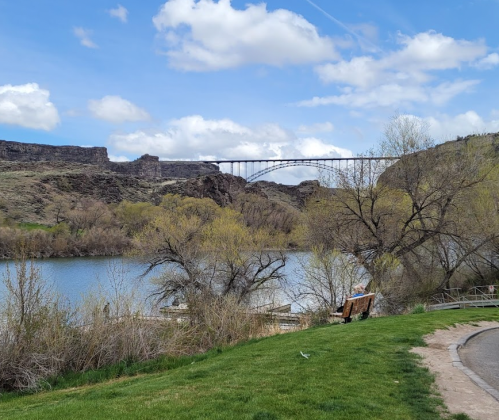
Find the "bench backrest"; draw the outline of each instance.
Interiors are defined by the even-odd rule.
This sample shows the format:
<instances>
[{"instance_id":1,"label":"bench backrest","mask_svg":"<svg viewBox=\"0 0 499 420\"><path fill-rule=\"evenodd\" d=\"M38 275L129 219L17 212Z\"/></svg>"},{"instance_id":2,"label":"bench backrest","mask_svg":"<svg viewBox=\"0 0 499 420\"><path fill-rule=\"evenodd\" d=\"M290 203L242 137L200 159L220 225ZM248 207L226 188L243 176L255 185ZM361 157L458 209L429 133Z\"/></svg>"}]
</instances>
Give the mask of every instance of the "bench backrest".
<instances>
[{"instance_id":1,"label":"bench backrest","mask_svg":"<svg viewBox=\"0 0 499 420\"><path fill-rule=\"evenodd\" d=\"M343 318L348 318L358 314L367 313L372 309L374 302L375 293L371 293L363 296L355 297L347 299L345 303L342 315Z\"/></svg>"}]
</instances>

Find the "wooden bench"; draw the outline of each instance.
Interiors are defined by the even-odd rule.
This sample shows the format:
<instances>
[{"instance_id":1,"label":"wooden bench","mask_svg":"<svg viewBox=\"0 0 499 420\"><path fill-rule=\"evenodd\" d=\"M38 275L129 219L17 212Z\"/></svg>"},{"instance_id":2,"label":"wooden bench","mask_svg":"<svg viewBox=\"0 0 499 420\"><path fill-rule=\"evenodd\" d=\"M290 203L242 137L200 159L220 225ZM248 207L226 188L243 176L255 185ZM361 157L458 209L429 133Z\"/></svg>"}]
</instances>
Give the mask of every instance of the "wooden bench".
<instances>
[{"instance_id":1,"label":"wooden bench","mask_svg":"<svg viewBox=\"0 0 499 420\"><path fill-rule=\"evenodd\" d=\"M371 293L363 296L349 298L346 301L343 308L343 312L339 313L333 313L332 316L335 317L340 317L344 319L345 323L351 322L353 316L360 314L362 319L368 318L369 314L373 307L374 303L375 293Z\"/></svg>"}]
</instances>

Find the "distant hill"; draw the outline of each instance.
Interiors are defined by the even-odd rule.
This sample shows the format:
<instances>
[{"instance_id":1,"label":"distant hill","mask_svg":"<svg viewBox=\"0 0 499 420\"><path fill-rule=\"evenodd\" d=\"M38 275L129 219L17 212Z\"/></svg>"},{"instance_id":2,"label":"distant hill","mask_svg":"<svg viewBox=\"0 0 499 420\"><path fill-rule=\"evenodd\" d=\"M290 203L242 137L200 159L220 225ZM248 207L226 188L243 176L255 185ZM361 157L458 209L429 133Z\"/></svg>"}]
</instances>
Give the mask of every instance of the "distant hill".
<instances>
[{"instance_id":1,"label":"distant hill","mask_svg":"<svg viewBox=\"0 0 499 420\"><path fill-rule=\"evenodd\" d=\"M474 157L469 162L479 168L486 164L499 165L499 133L485 133L483 134L475 134L464 137L459 137L455 140L445 142L437 145L431 149L407 155L390 166L386 170L380 177L380 181L396 187L402 181L401 174L405 172L406 165L416 165L422 168L426 165L440 165L438 164L448 165L452 161L459 163L458 159L462 159L466 153L471 153L468 158ZM425 161L424 156L431 152L431 161Z\"/></svg>"},{"instance_id":2,"label":"distant hill","mask_svg":"<svg viewBox=\"0 0 499 420\"><path fill-rule=\"evenodd\" d=\"M118 203L122 201L159 203L163 195L170 193L199 198L210 197L221 206L225 206L234 201L239 194L253 194L295 209L302 209L307 198L313 194L318 186L318 181L308 181L296 186L288 186L262 181L249 184L243 178L219 172L218 166L196 162L164 162L153 156L145 155L135 161L118 163L110 162L105 148L85 148L73 146L48 146L0 140L0 213L16 221L44 223L49 224L53 222L44 210L59 197L72 201L87 197L108 203Z\"/></svg>"}]
</instances>

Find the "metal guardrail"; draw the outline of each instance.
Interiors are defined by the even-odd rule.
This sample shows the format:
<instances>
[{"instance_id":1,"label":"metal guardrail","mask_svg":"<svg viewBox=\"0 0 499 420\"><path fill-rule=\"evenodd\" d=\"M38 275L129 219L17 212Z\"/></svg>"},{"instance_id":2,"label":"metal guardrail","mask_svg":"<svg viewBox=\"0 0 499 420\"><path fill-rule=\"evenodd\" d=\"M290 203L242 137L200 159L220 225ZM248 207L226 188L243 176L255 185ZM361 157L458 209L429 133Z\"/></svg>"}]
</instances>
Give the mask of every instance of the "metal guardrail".
<instances>
[{"instance_id":1,"label":"metal guardrail","mask_svg":"<svg viewBox=\"0 0 499 420\"><path fill-rule=\"evenodd\" d=\"M435 303L429 306L429 310L474 307L483 307L490 306L499 307L499 285L486 285L484 286L475 286L465 291L460 288L456 288L444 289L444 291L432 297L432 299Z\"/></svg>"}]
</instances>

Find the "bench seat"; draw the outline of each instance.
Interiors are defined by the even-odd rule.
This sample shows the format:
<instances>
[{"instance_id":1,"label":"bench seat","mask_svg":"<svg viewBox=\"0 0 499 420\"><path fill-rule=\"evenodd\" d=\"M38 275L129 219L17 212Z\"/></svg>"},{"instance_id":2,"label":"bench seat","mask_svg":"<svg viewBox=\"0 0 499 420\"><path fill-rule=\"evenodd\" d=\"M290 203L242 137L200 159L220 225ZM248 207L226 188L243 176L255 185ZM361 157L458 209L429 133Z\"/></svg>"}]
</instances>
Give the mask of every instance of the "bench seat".
<instances>
[{"instance_id":1,"label":"bench seat","mask_svg":"<svg viewBox=\"0 0 499 420\"><path fill-rule=\"evenodd\" d=\"M344 319L346 323L350 322L353 316L361 314L362 319L366 319L373 307L374 303L375 293L371 293L361 296L357 297L353 297L346 300L342 312L338 312L331 314L334 317L340 317Z\"/></svg>"}]
</instances>

